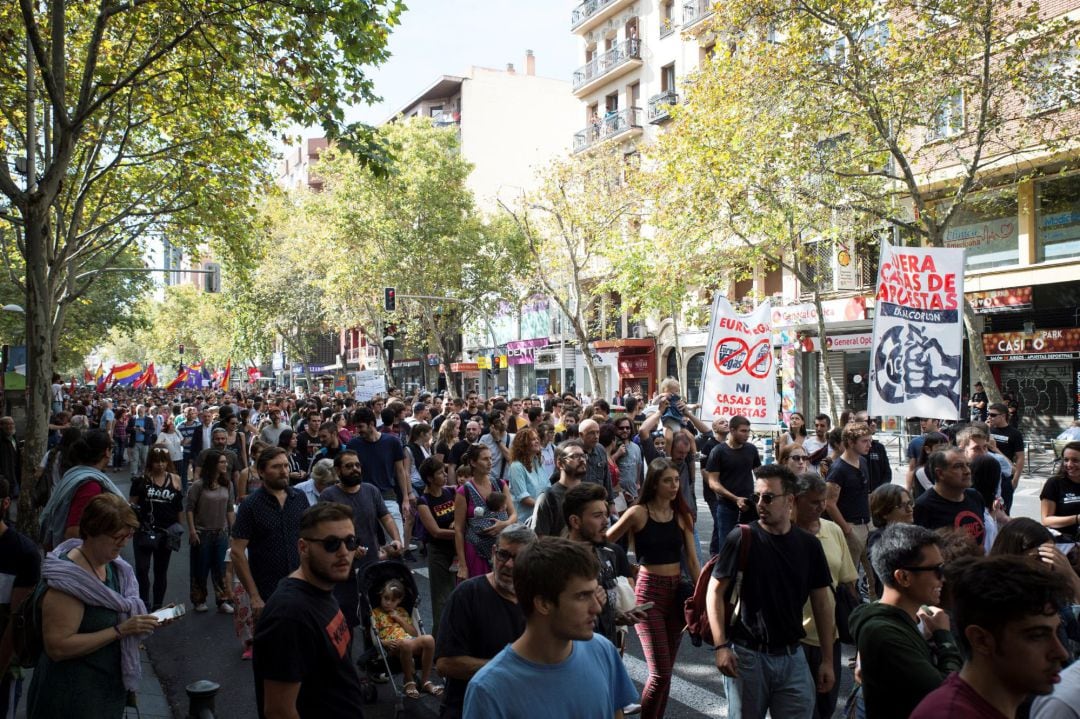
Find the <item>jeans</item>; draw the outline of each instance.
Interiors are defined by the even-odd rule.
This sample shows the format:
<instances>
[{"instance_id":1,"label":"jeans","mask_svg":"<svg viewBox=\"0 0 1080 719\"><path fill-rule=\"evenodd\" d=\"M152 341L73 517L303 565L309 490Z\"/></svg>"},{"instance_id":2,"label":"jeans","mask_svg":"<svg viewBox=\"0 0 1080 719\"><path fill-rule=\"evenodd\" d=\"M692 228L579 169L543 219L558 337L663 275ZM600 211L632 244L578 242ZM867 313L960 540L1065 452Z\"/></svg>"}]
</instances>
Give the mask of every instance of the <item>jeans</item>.
<instances>
[{"instance_id":1,"label":"jeans","mask_svg":"<svg viewBox=\"0 0 1080 719\"><path fill-rule=\"evenodd\" d=\"M15 716L23 690L23 677L13 677L11 670L0 676L0 719L11 719Z\"/></svg>"},{"instance_id":2,"label":"jeans","mask_svg":"<svg viewBox=\"0 0 1080 719\"><path fill-rule=\"evenodd\" d=\"M166 534L164 530L158 530L158 540L155 547L144 547L135 542L133 549L135 560L135 571L139 587L139 594L148 610L152 611L162 605L166 589L168 568L171 559L172 551L168 545ZM152 560L153 566L152 604L151 600L151 586L149 577Z\"/></svg>"},{"instance_id":3,"label":"jeans","mask_svg":"<svg viewBox=\"0 0 1080 719\"><path fill-rule=\"evenodd\" d=\"M728 703L728 716L734 719L764 719L767 712L775 719L812 719L814 715L816 694L816 686L811 674L801 645L791 654L772 655L747 649L737 644L733 648L737 659L739 676L735 678L724 676L724 688Z\"/></svg>"},{"instance_id":4,"label":"jeans","mask_svg":"<svg viewBox=\"0 0 1080 719\"><path fill-rule=\"evenodd\" d=\"M738 525L740 514L739 510L731 507L723 502L719 502L717 506L714 524L718 540L716 553L718 553L724 542L728 534Z\"/></svg>"},{"instance_id":5,"label":"jeans","mask_svg":"<svg viewBox=\"0 0 1080 719\"><path fill-rule=\"evenodd\" d=\"M119 437L114 437L113 456L112 463L113 469L120 469L123 467L127 447L124 439Z\"/></svg>"},{"instance_id":6,"label":"jeans","mask_svg":"<svg viewBox=\"0 0 1080 719\"><path fill-rule=\"evenodd\" d=\"M182 493L186 496L188 487L188 472L191 461L191 457L186 454L177 464L179 465L176 468L180 477L182 489Z\"/></svg>"},{"instance_id":7,"label":"jeans","mask_svg":"<svg viewBox=\"0 0 1080 719\"><path fill-rule=\"evenodd\" d=\"M143 476L146 470L146 464L148 456L149 448L146 444L138 443L132 449L131 478Z\"/></svg>"},{"instance_id":8,"label":"jeans","mask_svg":"<svg viewBox=\"0 0 1080 719\"><path fill-rule=\"evenodd\" d=\"M1005 506L1006 513L1010 513L1013 502L1015 490L1012 483L1012 478L1003 476L1000 483L1001 497Z\"/></svg>"},{"instance_id":9,"label":"jeans","mask_svg":"<svg viewBox=\"0 0 1080 719\"><path fill-rule=\"evenodd\" d=\"M399 536L403 547L408 547L409 543L409 539L405 537L403 520L399 502L395 500L384 499L385 505L398 530ZM388 544L391 538L387 538Z\"/></svg>"},{"instance_id":10,"label":"jeans","mask_svg":"<svg viewBox=\"0 0 1080 719\"><path fill-rule=\"evenodd\" d=\"M223 530L199 530L198 535L200 540L199 544L190 547L191 567L191 577L190 600L195 605L205 603L208 595L207 574L211 575L215 592L216 601L219 606L230 598L224 583L224 560L228 545L228 534Z\"/></svg>"}]
</instances>

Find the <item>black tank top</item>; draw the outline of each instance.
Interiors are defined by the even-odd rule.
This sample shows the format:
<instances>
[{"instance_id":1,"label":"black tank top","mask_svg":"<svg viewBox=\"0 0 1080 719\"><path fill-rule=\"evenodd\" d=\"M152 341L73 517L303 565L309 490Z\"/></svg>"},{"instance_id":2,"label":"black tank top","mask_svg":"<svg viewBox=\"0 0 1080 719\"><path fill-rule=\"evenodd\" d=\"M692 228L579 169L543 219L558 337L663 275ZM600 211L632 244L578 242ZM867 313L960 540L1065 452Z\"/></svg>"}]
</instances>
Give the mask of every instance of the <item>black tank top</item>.
<instances>
[{"instance_id":1,"label":"black tank top","mask_svg":"<svg viewBox=\"0 0 1080 719\"><path fill-rule=\"evenodd\" d=\"M671 520L664 522L655 521L649 513L645 526L634 535L635 551L639 563L643 565L651 565L672 564L680 562L684 545L683 535L677 520L677 515L673 514Z\"/></svg>"}]
</instances>

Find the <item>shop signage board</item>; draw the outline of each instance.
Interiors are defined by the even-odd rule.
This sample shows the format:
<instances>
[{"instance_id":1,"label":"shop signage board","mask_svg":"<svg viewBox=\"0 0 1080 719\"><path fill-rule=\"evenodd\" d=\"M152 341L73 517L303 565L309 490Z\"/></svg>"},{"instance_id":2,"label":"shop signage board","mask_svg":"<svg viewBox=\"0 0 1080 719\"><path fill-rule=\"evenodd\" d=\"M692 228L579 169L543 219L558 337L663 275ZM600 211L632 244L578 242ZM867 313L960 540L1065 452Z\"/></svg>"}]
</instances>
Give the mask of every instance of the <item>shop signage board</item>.
<instances>
[{"instance_id":1,"label":"shop signage board","mask_svg":"<svg viewBox=\"0 0 1080 719\"><path fill-rule=\"evenodd\" d=\"M1031 333L1017 332L987 333L983 334L983 348L989 362L1064 360L1080 358L1080 328L1057 328L1055 329L1038 329Z\"/></svg>"},{"instance_id":2,"label":"shop signage board","mask_svg":"<svg viewBox=\"0 0 1080 719\"><path fill-rule=\"evenodd\" d=\"M1031 309L1033 305L1033 292L1031 286L971 292L965 294L976 313L992 313L1022 311Z\"/></svg>"},{"instance_id":3,"label":"shop signage board","mask_svg":"<svg viewBox=\"0 0 1080 719\"><path fill-rule=\"evenodd\" d=\"M774 357L771 340L772 333L771 308L767 301L747 315L737 315L726 298L718 294L713 301L702 386L700 416L703 421L709 422L718 417L746 416L755 427L774 427L777 420L777 399Z\"/></svg>"},{"instance_id":4,"label":"shop signage board","mask_svg":"<svg viewBox=\"0 0 1080 719\"><path fill-rule=\"evenodd\" d=\"M964 327L962 318L964 249L895 247L882 240L878 276L868 390L868 410L871 415L887 416L894 415L960 419L960 408Z\"/></svg>"},{"instance_id":5,"label":"shop signage board","mask_svg":"<svg viewBox=\"0 0 1080 719\"><path fill-rule=\"evenodd\" d=\"M821 303L825 322L830 323L834 322L857 321L866 319L866 297L858 296L833 300L826 300ZM818 315L815 305L811 303L801 303L792 305L773 307L771 311L771 323L778 328L803 325L815 325L818 320Z\"/></svg>"}]
</instances>

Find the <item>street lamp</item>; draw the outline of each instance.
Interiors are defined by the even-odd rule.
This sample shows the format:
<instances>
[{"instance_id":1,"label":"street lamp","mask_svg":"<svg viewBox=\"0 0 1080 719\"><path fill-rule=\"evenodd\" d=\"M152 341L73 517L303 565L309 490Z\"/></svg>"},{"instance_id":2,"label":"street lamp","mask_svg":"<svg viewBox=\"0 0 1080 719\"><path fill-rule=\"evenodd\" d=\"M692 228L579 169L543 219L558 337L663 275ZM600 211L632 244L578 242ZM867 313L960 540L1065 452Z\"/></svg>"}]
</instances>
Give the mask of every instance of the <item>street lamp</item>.
<instances>
[{"instance_id":1,"label":"street lamp","mask_svg":"<svg viewBox=\"0 0 1080 719\"><path fill-rule=\"evenodd\" d=\"M24 308L18 305L14 304L5 304L0 310L14 313L25 314Z\"/></svg>"}]
</instances>

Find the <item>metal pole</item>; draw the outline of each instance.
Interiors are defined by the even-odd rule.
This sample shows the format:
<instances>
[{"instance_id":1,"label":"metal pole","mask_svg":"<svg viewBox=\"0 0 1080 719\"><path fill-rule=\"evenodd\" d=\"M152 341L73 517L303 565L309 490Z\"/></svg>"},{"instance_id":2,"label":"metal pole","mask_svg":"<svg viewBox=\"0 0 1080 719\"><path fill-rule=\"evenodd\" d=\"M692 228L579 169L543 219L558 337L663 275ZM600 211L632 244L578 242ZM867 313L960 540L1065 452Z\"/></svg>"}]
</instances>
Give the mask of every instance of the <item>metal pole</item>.
<instances>
[{"instance_id":1,"label":"metal pole","mask_svg":"<svg viewBox=\"0 0 1080 719\"><path fill-rule=\"evenodd\" d=\"M440 296L417 295L407 294L397 294L398 297L410 299L421 299L443 301L448 301L463 304L473 309L484 322L489 334L493 352L497 351L498 345L493 328L486 314L482 313L472 300L459 298ZM487 370L480 370L480 393L486 397Z\"/></svg>"}]
</instances>

